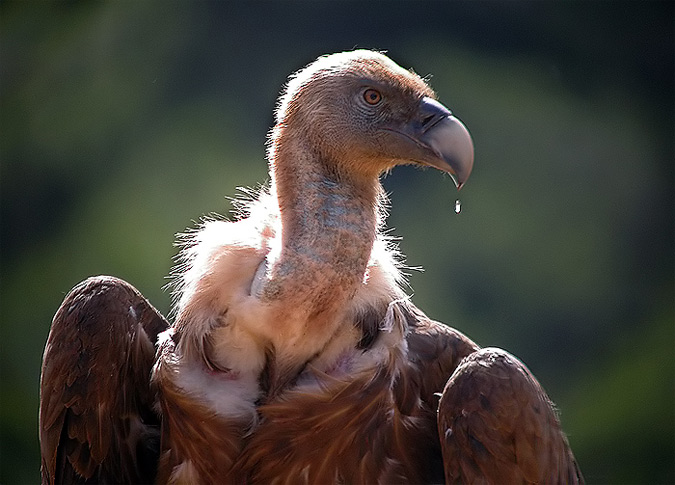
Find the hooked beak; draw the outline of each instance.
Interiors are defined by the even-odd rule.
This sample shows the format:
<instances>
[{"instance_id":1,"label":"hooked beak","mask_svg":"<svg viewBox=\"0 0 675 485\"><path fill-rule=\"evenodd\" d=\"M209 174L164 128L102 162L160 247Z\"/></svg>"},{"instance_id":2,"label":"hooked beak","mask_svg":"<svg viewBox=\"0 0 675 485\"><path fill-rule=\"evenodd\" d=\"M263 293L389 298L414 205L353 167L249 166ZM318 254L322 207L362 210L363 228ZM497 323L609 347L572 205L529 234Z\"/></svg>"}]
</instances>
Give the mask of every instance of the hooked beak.
<instances>
[{"instance_id":1,"label":"hooked beak","mask_svg":"<svg viewBox=\"0 0 675 485\"><path fill-rule=\"evenodd\" d=\"M472 170L474 157L474 149L472 139L467 129L460 120L453 116L451 112L443 105L430 97L424 97L420 103L416 122L409 123L402 129L403 133L422 147L424 153L416 161L449 173L459 190L467 180Z\"/></svg>"}]
</instances>

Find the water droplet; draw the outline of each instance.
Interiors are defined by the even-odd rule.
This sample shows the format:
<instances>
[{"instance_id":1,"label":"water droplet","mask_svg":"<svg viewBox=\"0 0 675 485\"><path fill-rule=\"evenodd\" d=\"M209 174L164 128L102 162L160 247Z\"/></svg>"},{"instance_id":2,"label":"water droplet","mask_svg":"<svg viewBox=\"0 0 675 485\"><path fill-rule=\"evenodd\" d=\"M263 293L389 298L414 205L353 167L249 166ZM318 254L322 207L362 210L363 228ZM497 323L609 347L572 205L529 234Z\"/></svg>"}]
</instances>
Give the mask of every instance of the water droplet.
<instances>
[{"instance_id":1,"label":"water droplet","mask_svg":"<svg viewBox=\"0 0 675 485\"><path fill-rule=\"evenodd\" d=\"M461 211L461 203L459 199L458 198L455 202L455 209L454 209L456 214L459 214Z\"/></svg>"}]
</instances>

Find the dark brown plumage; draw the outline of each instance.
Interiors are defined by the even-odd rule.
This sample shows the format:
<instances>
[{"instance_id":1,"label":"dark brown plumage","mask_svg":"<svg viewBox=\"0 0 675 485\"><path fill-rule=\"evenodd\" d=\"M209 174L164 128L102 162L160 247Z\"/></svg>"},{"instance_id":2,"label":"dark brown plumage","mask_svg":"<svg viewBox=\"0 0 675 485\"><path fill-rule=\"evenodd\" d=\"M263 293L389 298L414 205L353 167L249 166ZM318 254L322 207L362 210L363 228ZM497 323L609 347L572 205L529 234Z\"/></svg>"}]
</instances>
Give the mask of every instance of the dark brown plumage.
<instances>
[{"instance_id":1,"label":"dark brown plumage","mask_svg":"<svg viewBox=\"0 0 675 485\"><path fill-rule=\"evenodd\" d=\"M501 349L485 348L471 354L461 362L446 385L439 404L438 425L445 464L446 483L473 483L484 481L491 483L580 483L581 475L560 425L552 403L542 388L526 367L517 359Z\"/></svg>"},{"instance_id":2,"label":"dark brown plumage","mask_svg":"<svg viewBox=\"0 0 675 485\"><path fill-rule=\"evenodd\" d=\"M583 482L550 400L524 365L501 349L480 349L463 334L427 318L403 293L395 248L381 232L384 199L378 175L403 162L431 166L452 174L458 186L467 181L473 162L473 146L466 128L443 107L423 80L376 52L356 51L322 57L292 77L280 102L269 148L271 188L246 206L237 222L210 221L188 239L177 275L176 320L171 326L136 290L123 281L108 277L91 278L73 289L55 316L44 355L41 389L40 428L43 483L374 483L539 483L578 483Z\"/></svg>"},{"instance_id":3,"label":"dark brown plumage","mask_svg":"<svg viewBox=\"0 0 675 485\"><path fill-rule=\"evenodd\" d=\"M146 483L154 479L159 446L160 419L153 407L156 398L150 388L150 374L154 361L154 344L159 333L168 328L168 322L131 285L112 277L90 278L79 284L67 295L55 316L44 354L41 383L39 420L43 483Z\"/></svg>"}]
</instances>

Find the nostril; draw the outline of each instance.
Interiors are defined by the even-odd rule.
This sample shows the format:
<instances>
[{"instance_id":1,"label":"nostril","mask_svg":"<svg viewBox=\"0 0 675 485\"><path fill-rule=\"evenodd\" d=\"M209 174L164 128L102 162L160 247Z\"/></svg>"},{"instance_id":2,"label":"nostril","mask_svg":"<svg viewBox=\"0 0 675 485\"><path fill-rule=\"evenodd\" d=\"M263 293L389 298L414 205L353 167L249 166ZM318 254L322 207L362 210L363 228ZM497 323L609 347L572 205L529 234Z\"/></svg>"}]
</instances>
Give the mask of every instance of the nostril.
<instances>
[{"instance_id":1,"label":"nostril","mask_svg":"<svg viewBox=\"0 0 675 485\"><path fill-rule=\"evenodd\" d=\"M417 119L420 124L419 126L422 132L426 132L438 123L438 122L451 115L451 111L434 99L425 96L420 102L418 109Z\"/></svg>"},{"instance_id":2,"label":"nostril","mask_svg":"<svg viewBox=\"0 0 675 485\"><path fill-rule=\"evenodd\" d=\"M432 114L424 116L421 121L421 126L422 132L426 132L434 126L441 120L446 117L442 114L435 113L437 114Z\"/></svg>"},{"instance_id":3,"label":"nostril","mask_svg":"<svg viewBox=\"0 0 675 485\"><path fill-rule=\"evenodd\" d=\"M435 116L433 115L428 115L422 119L422 125L424 128L427 124L431 123Z\"/></svg>"}]
</instances>

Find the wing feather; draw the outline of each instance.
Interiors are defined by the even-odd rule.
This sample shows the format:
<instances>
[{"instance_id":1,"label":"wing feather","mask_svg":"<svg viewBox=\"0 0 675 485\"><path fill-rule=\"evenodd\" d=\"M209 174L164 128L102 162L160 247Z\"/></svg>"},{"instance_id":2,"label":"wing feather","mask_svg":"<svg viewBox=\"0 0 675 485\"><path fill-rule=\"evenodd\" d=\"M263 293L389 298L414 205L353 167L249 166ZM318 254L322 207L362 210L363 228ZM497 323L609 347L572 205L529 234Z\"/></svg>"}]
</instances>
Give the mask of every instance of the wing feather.
<instances>
[{"instance_id":1,"label":"wing feather","mask_svg":"<svg viewBox=\"0 0 675 485\"><path fill-rule=\"evenodd\" d=\"M436 417L438 398L448 379L459 364L465 357L478 349L477 345L461 333L441 323L431 320L420 310L408 301L399 304L406 319L408 332L406 336L408 362L401 370L392 392L398 408L403 414L408 414L413 409L419 430L415 440L407 439L393 450L393 456L402 461L415 462L426 482L436 483L441 481L444 473ZM419 402L414 407L410 404L414 402ZM411 440L417 446L410 446Z\"/></svg>"},{"instance_id":2,"label":"wing feather","mask_svg":"<svg viewBox=\"0 0 675 485\"><path fill-rule=\"evenodd\" d=\"M159 418L152 408L154 400L149 383L151 370L154 360L157 335L168 327L168 323L136 289L124 281L111 277L101 276L87 279L75 287L66 297L54 318L43 356L40 397L40 441L42 457L42 484L65 483L107 483L152 482L156 473L159 435Z\"/></svg>"},{"instance_id":3,"label":"wing feather","mask_svg":"<svg viewBox=\"0 0 675 485\"><path fill-rule=\"evenodd\" d=\"M406 337L412 375L409 381L417 383L422 401L435 411L438 400L438 395L443 389L447 381L463 358L477 350L478 346L462 333L442 323L432 320L411 303L407 302L404 308L409 331Z\"/></svg>"},{"instance_id":4,"label":"wing feather","mask_svg":"<svg viewBox=\"0 0 675 485\"><path fill-rule=\"evenodd\" d=\"M584 483L582 477L559 422L555 408L539 384L526 367L517 359L501 349L486 348L477 351L463 360L448 381L441 398L438 411L438 424L445 469L446 483L497 483L501 484L524 483Z\"/></svg>"}]
</instances>

